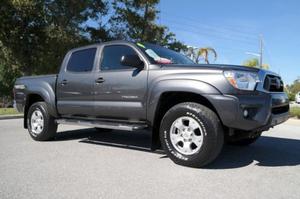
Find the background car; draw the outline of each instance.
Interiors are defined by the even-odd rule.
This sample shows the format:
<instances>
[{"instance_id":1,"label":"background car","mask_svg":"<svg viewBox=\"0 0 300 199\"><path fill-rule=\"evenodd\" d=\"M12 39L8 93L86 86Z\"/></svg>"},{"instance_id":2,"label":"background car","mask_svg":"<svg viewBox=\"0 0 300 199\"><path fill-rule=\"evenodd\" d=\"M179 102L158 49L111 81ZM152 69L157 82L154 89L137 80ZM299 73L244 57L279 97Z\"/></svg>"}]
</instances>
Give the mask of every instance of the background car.
<instances>
[{"instance_id":1,"label":"background car","mask_svg":"<svg viewBox=\"0 0 300 199\"><path fill-rule=\"evenodd\" d=\"M295 95L295 99L296 103L299 103L300 105L300 92L299 92Z\"/></svg>"}]
</instances>

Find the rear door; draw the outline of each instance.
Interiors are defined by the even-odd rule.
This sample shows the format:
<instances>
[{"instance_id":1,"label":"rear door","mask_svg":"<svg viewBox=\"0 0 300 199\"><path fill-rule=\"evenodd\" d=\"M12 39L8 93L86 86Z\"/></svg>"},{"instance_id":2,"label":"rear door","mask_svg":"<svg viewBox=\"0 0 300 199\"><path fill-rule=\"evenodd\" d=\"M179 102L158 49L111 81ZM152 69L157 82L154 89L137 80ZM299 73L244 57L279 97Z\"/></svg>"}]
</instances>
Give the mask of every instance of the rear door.
<instances>
[{"instance_id":1,"label":"rear door","mask_svg":"<svg viewBox=\"0 0 300 199\"><path fill-rule=\"evenodd\" d=\"M59 74L57 84L57 104L58 112L63 115L78 116L84 117L92 115L94 110L94 105L93 107L94 99L93 91L94 85L94 76L93 72L95 63L95 59L97 52L97 47L92 47L88 48L84 48L71 52L68 57L64 68L62 68Z\"/></svg>"},{"instance_id":2,"label":"rear door","mask_svg":"<svg viewBox=\"0 0 300 199\"><path fill-rule=\"evenodd\" d=\"M148 73L147 69L147 65L145 60L138 51L137 49L132 46L124 44L120 45L110 44L103 46L100 61L98 68L99 70L95 74L95 80L99 82L95 84L95 116L101 118L123 119L135 121L145 120L146 116L146 106L147 80ZM138 69L131 66L125 66L120 63L121 57L124 55L132 55L137 54L144 62L144 69Z\"/></svg>"}]
</instances>

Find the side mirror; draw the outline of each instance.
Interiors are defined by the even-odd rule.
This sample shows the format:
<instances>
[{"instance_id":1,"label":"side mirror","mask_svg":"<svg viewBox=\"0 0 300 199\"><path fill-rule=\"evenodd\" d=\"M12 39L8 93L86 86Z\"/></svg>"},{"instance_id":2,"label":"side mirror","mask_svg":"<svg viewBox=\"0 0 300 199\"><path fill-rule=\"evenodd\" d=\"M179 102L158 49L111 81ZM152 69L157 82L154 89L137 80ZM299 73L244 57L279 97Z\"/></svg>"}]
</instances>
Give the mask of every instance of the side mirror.
<instances>
[{"instance_id":1,"label":"side mirror","mask_svg":"<svg viewBox=\"0 0 300 199\"><path fill-rule=\"evenodd\" d=\"M124 55L121 57L121 61L120 61L122 65L127 66L129 66L141 69L142 67L143 69L144 64L143 66L143 62L138 55Z\"/></svg>"}]
</instances>

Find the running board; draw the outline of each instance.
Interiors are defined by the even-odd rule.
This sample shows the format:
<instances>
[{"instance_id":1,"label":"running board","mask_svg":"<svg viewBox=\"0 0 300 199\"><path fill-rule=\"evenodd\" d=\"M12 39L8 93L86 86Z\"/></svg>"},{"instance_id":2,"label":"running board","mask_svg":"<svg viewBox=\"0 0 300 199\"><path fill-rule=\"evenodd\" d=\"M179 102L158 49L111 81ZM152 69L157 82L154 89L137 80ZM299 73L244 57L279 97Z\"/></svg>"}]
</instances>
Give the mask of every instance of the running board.
<instances>
[{"instance_id":1,"label":"running board","mask_svg":"<svg viewBox=\"0 0 300 199\"><path fill-rule=\"evenodd\" d=\"M77 119L58 119L57 118L56 123L61 124L67 124L74 125L85 126L101 128L112 129L116 130L133 131L144 129L148 127L146 124L136 124L124 123L116 122L98 121L79 120Z\"/></svg>"}]
</instances>

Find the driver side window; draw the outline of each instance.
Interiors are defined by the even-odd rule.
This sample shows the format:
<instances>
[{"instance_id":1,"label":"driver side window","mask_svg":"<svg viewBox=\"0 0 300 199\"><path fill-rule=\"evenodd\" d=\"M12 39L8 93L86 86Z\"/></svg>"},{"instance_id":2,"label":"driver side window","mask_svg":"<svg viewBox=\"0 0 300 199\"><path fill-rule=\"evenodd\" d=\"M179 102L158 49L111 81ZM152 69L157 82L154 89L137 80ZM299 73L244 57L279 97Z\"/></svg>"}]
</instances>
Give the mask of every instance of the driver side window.
<instances>
[{"instance_id":1,"label":"driver side window","mask_svg":"<svg viewBox=\"0 0 300 199\"><path fill-rule=\"evenodd\" d=\"M120 61L122 56L125 55L137 55L137 52L136 54L135 50L128 46L124 45L112 45L110 46L105 46L102 52L102 60L100 66L102 71L105 70L113 70L128 69L132 69L132 67L122 65Z\"/></svg>"}]
</instances>

